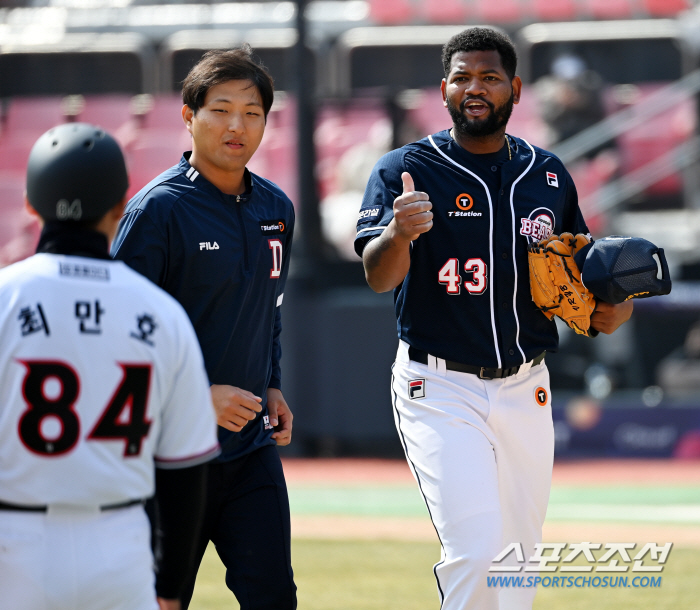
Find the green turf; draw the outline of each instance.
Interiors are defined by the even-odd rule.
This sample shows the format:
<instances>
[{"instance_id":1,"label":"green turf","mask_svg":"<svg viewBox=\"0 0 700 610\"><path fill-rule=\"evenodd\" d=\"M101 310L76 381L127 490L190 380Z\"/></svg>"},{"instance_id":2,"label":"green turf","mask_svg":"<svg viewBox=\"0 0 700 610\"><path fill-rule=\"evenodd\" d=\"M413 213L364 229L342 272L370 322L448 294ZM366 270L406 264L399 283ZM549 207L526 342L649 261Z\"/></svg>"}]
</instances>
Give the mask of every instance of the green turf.
<instances>
[{"instance_id":1,"label":"green turf","mask_svg":"<svg viewBox=\"0 0 700 610\"><path fill-rule=\"evenodd\" d=\"M438 610L439 606L432 566L439 558L439 547L436 543L295 540L293 544L293 558L300 610ZM697 576L697 567L700 563L700 549L673 549L663 570L661 588L539 588L533 610L620 610L624 609L647 610L691 610L699 607L700 585ZM223 568L210 546L199 574L191 610L229 610L239 608L224 583Z\"/></svg>"},{"instance_id":2,"label":"green turf","mask_svg":"<svg viewBox=\"0 0 700 610\"><path fill-rule=\"evenodd\" d=\"M677 523L700 524L700 488L687 486L652 487L628 486L583 488L556 486L552 491L547 518L553 521L599 521L622 522ZM332 515L424 517L428 514L416 485L364 486L289 486L291 513L299 515Z\"/></svg>"}]
</instances>

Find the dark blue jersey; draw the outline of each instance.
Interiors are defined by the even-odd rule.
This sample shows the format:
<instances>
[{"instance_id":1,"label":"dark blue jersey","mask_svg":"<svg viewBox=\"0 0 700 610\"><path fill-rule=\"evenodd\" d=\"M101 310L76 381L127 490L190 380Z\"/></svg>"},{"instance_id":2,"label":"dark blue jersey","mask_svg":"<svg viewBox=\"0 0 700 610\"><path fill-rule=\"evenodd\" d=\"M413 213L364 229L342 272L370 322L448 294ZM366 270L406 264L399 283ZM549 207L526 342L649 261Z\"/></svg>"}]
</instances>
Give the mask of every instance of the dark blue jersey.
<instances>
[{"instance_id":1,"label":"dark blue jersey","mask_svg":"<svg viewBox=\"0 0 700 610\"><path fill-rule=\"evenodd\" d=\"M210 384L228 384L250 391L263 398L263 411L237 434L219 427L223 461L233 459L264 445L273 444L266 406L266 389L281 387L280 357L281 305L288 270L294 225L294 211L291 201L276 185L246 170L246 192L239 196L226 195L200 175L188 162L187 152L180 163L157 177L130 200L112 247L112 254L165 290L183 305L196 331L203 353Z\"/></svg>"},{"instance_id":2,"label":"dark blue jersey","mask_svg":"<svg viewBox=\"0 0 700 610\"><path fill-rule=\"evenodd\" d=\"M507 136L507 147L494 154L478 155L467 152L451 138L448 131L443 131L388 153L375 166L366 189L357 225L356 250L360 256L367 241L380 234L393 218L393 202L402 192L401 172L408 171L413 178L416 190L427 193L433 206L433 227L412 243L410 269L403 282L394 291L399 337L414 347L444 359L477 366L508 368L532 359L544 350L556 351L558 337L555 323L538 310L531 299L526 245L557 232L589 233L578 207L577 193L571 177L557 157L518 138Z\"/></svg>"}]
</instances>

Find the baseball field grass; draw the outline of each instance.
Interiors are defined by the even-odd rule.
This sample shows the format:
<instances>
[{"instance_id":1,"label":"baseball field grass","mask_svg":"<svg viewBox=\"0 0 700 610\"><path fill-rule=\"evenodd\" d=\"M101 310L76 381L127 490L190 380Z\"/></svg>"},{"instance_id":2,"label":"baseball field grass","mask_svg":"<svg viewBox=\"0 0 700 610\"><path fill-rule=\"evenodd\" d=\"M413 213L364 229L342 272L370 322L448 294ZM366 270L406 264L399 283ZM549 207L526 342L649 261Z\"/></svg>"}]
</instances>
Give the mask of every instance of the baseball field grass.
<instances>
[{"instance_id":1,"label":"baseball field grass","mask_svg":"<svg viewBox=\"0 0 700 610\"><path fill-rule=\"evenodd\" d=\"M292 551L300 610L439 610L439 600L432 567L440 558L440 547L414 483L404 463L363 460L287 460L284 464L289 486L292 517ZM617 610L631 608L643 610L690 610L700 607L700 582L697 571L700 561L700 462L589 462L557 465L544 536L550 542L637 543L631 555L648 542L675 544L661 573L637 573L622 573L597 574L601 576L627 576L627 586L582 586L539 586L534 610ZM218 610L239 608L224 582L224 569L211 546L201 566L191 610ZM633 577L653 576L655 586L633 586ZM598 559L604 550L594 553Z\"/></svg>"}]
</instances>

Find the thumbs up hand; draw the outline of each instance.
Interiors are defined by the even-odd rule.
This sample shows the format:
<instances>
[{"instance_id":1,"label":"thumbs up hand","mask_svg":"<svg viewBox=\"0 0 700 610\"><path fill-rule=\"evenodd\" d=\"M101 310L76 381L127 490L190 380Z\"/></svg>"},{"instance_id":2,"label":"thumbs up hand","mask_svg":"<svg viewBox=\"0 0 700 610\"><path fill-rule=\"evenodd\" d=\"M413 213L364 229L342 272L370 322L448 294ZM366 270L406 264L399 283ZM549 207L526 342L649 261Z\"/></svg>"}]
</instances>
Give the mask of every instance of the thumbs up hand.
<instances>
[{"instance_id":1,"label":"thumbs up hand","mask_svg":"<svg viewBox=\"0 0 700 610\"><path fill-rule=\"evenodd\" d=\"M421 234L430 230L433 225L432 203L426 193L415 190L413 178L408 172L403 172L401 176L403 187L403 193L395 199L393 207L394 213L394 230L397 235L409 241L414 241Z\"/></svg>"}]
</instances>

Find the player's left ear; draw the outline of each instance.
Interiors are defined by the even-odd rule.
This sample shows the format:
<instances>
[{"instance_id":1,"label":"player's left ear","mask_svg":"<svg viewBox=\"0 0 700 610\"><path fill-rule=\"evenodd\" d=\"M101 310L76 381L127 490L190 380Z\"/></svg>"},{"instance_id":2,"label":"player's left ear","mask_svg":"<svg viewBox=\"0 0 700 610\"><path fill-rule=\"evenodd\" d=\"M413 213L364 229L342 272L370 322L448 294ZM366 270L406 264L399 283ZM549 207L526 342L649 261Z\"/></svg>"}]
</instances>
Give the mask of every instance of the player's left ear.
<instances>
[{"instance_id":1,"label":"player's left ear","mask_svg":"<svg viewBox=\"0 0 700 610\"><path fill-rule=\"evenodd\" d=\"M522 82L519 76L516 75L511 82L513 93L514 98L513 100L514 104L519 103L522 89Z\"/></svg>"}]
</instances>

